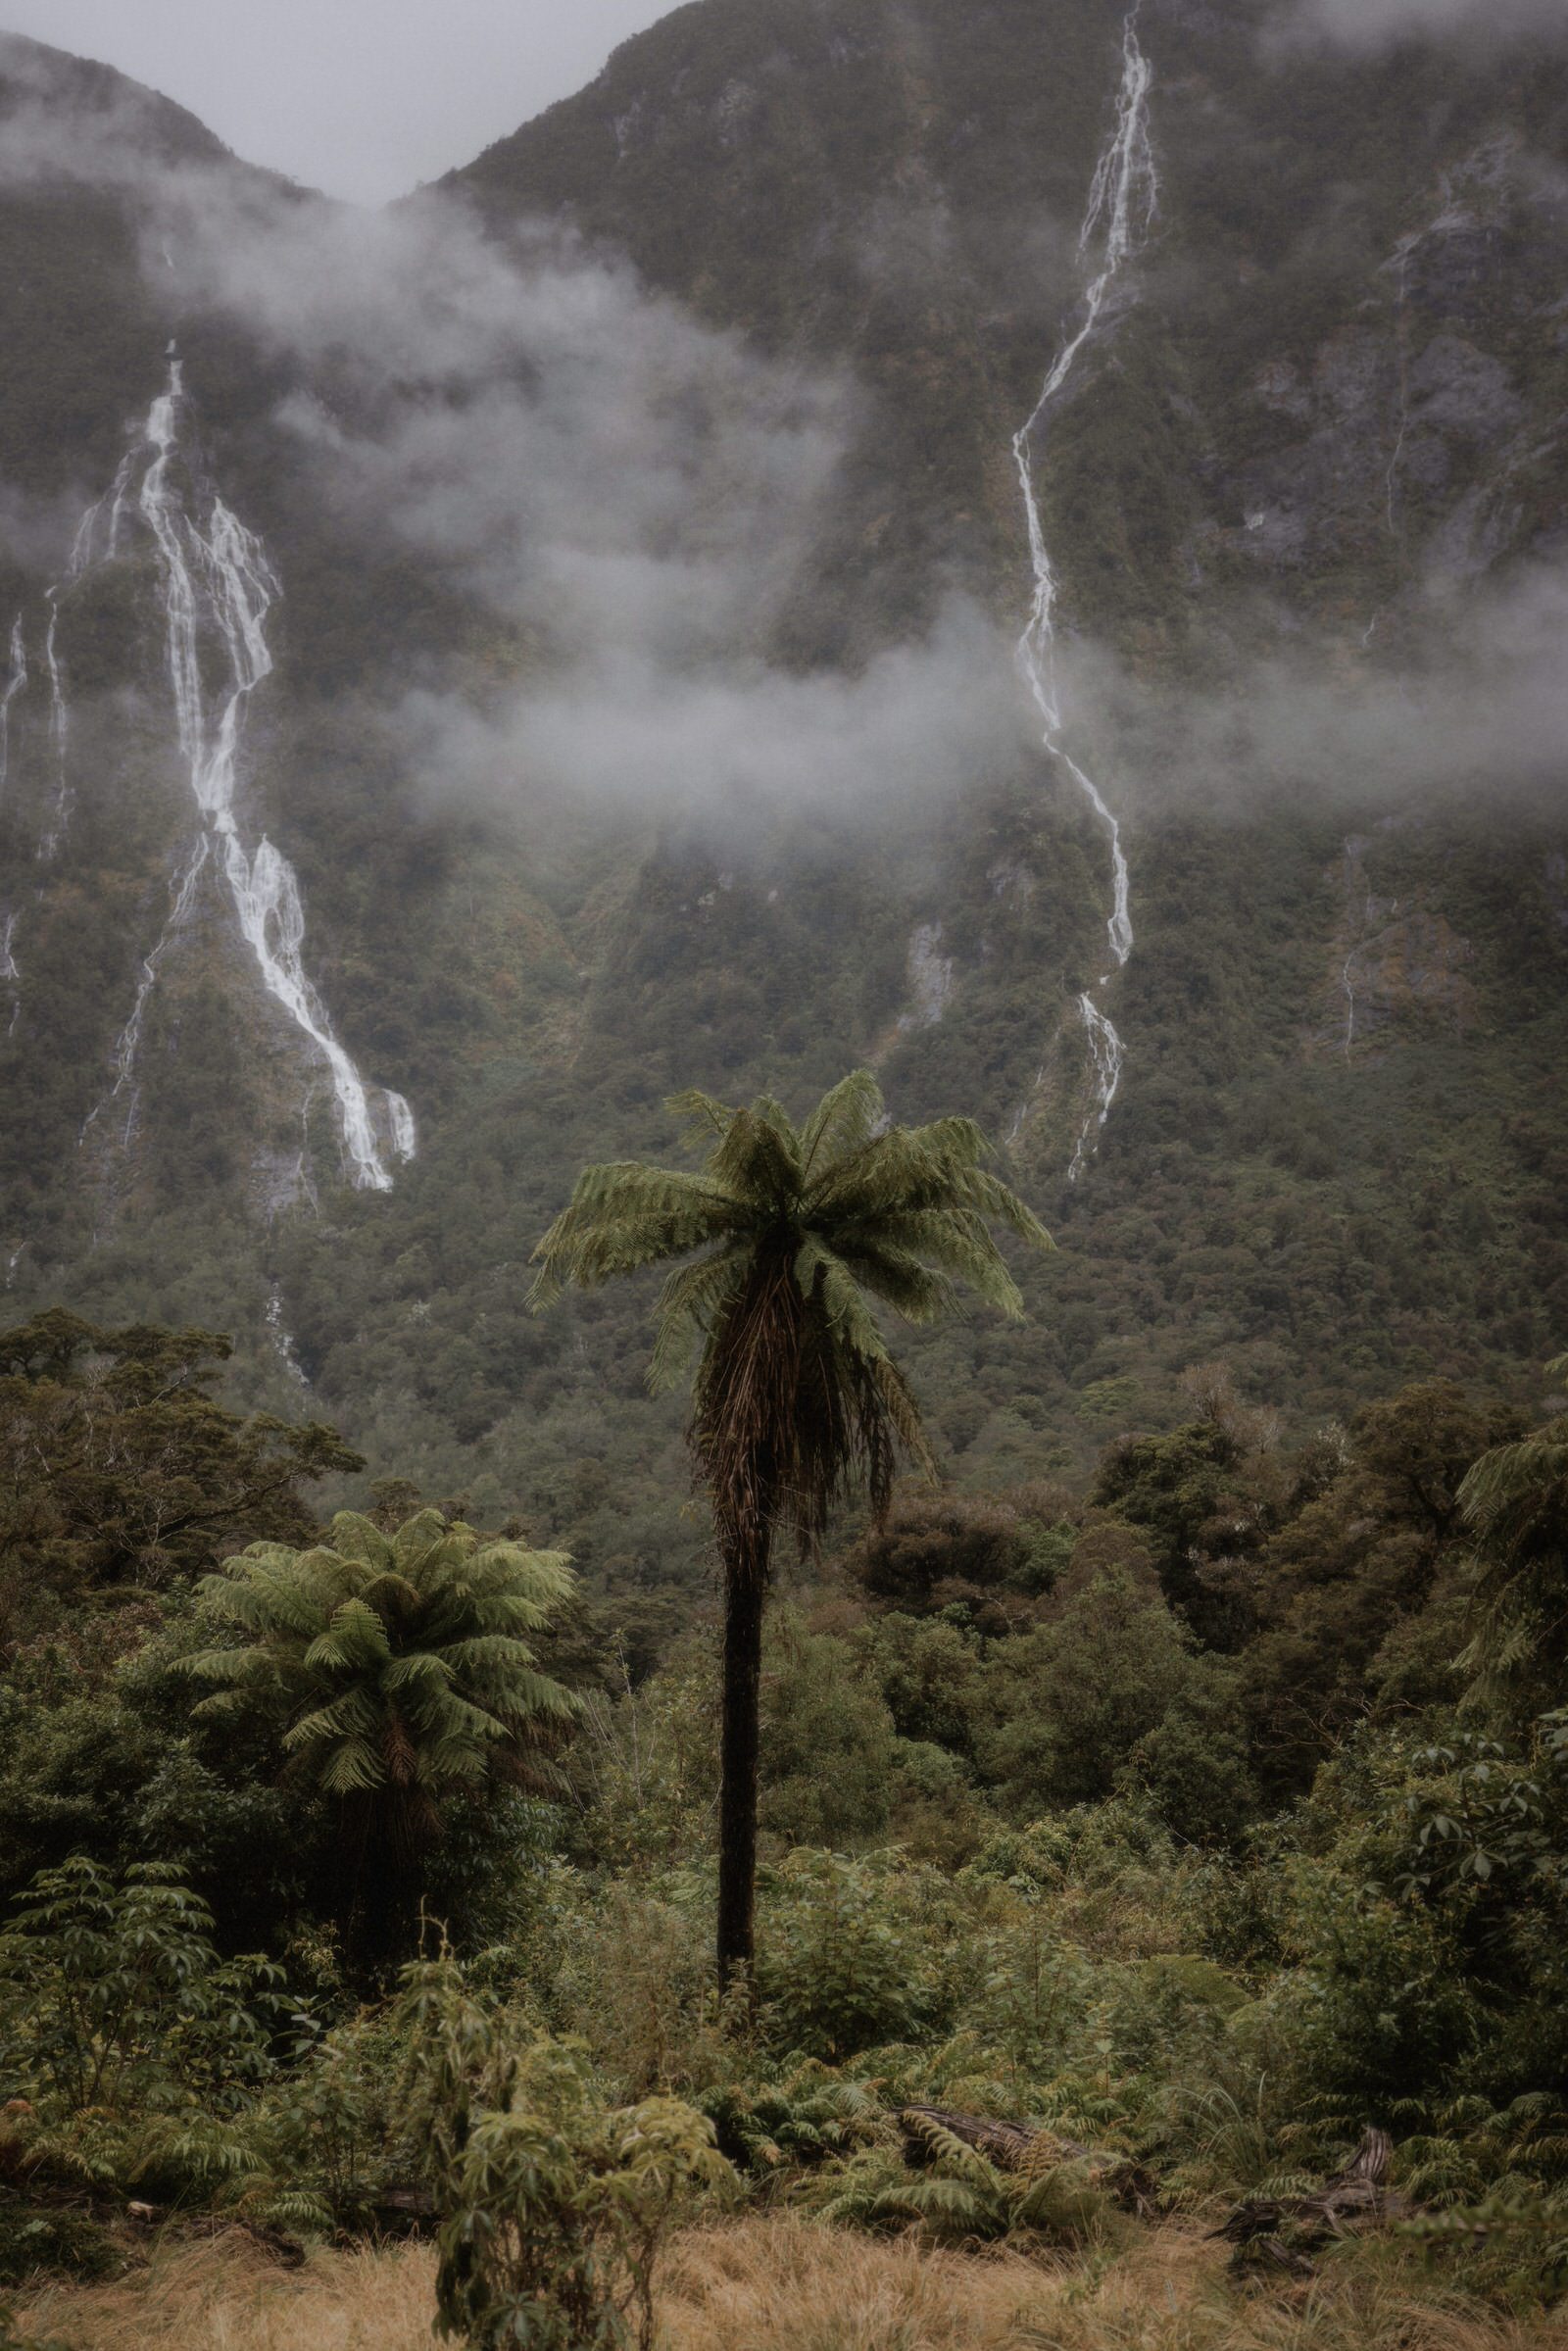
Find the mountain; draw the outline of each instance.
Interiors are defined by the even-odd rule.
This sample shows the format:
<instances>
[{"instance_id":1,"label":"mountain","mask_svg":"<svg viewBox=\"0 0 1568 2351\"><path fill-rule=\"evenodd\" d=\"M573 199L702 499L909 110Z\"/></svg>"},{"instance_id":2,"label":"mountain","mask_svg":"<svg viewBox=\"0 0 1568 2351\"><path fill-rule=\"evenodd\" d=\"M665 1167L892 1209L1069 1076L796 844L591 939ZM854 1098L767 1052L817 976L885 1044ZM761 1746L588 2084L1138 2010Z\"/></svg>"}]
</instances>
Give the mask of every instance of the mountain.
<instances>
[{"instance_id":1,"label":"mountain","mask_svg":"<svg viewBox=\"0 0 1568 2351\"><path fill-rule=\"evenodd\" d=\"M1 621L12 632L0 804L6 1119L0 1226L17 1314L44 1301L237 1329L245 1395L337 1420L381 1470L537 1519L608 1586L659 1590L692 1572L673 1407L643 1398L640 1300L527 1313L526 1256L584 1158L673 1148L662 1098L680 1084L800 1098L869 1058L898 1116L972 1111L1058 1236L1022 1330L963 1329L909 1350L955 1473L968 1484L1071 1471L1119 1429L1175 1417L1182 1370L1222 1357L1253 1399L1315 1420L1429 1370L1519 1391L1568 1322L1561 1067L1568 956L1568 822L1562 802L1568 54L1550 34L1339 47L1249 0L1147 0L1132 25L1102 0L697 0L619 51L594 85L377 222L251 171L164 100L28 42L0 47L0 243L15 315L0 363Z\"/></svg>"}]
</instances>

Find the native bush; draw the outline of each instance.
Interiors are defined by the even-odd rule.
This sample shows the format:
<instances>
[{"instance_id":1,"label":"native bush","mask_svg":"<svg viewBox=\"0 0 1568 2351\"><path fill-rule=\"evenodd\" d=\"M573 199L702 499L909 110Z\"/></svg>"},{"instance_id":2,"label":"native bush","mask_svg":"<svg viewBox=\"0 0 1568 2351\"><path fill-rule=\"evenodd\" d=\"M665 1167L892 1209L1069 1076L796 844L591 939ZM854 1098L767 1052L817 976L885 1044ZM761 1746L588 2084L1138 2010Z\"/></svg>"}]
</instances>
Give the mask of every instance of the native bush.
<instances>
[{"instance_id":1,"label":"native bush","mask_svg":"<svg viewBox=\"0 0 1568 2351\"><path fill-rule=\"evenodd\" d=\"M0 2089L66 2117L93 2111L234 2109L273 2068L268 2028L286 2015L279 1971L262 1959L220 1960L210 1938L211 1914L166 1864L131 1865L118 1881L93 1861L78 1857L38 1875L0 1938L0 2045L7 2053Z\"/></svg>"},{"instance_id":2,"label":"native bush","mask_svg":"<svg viewBox=\"0 0 1568 2351\"><path fill-rule=\"evenodd\" d=\"M442 2221L438 2244L437 2329L481 2351L617 2351L630 2342L651 2351L655 2332L653 2294L659 2260L673 2229L707 2198L726 2194L734 2182L708 2119L676 2099L656 2096L629 2107L612 2107L581 2045L540 2037L514 2041L500 2011L471 1994L455 1964L444 1958L409 1969L398 2014L411 2039L409 2082L414 2108L424 2120Z\"/></svg>"},{"instance_id":3,"label":"native bush","mask_svg":"<svg viewBox=\"0 0 1568 2351\"><path fill-rule=\"evenodd\" d=\"M900 1872L897 1856L870 1855L858 1861L802 1848L780 1865L767 1895L768 1937L758 1974L765 2028L776 2046L835 2062L878 2043L910 2039L931 2031L951 2009L954 1988L933 1935L921 1933L916 1914L923 1894L920 1874Z\"/></svg>"},{"instance_id":4,"label":"native bush","mask_svg":"<svg viewBox=\"0 0 1568 2351\"><path fill-rule=\"evenodd\" d=\"M1041 2131L1029 2153L1037 2160L1021 2171L1005 2171L936 2120L921 2121L924 2161L915 2173L892 2150L871 2150L851 2162L822 2206L823 2217L836 2224L891 2231L916 2227L931 2243L967 2244L1023 2239L1075 2248L1106 2240L1117 2232L1114 2203L1097 2174L1103 2169L1089 2152L1057 2142L1049 2131Z\"/></svg>"},{"instance_id":5,"label":"native bush","mask_svg":"<svg viewBox=\"0 0 1568 2351\"><path fill-rule=\"evenodd\" d=\"M333 1804L339 1834L340 1922L347 1945L372 1976L415 1945L416 1912L446 1825L442 1804L505 1783L549 1777L540 1754L576 1717L574 1696L538 1669L532 1641L573 1588L565 1558L492 1539L426 1509L389 1536L358 1513L338 1512L326 1543L303 1551L258 1543L201 1586L203 1607L226 1640L182 1660L184 1671L218 1687L196 1708L200 1719L271 1724L291 1778Z\"/></svg>"}]
</instances>

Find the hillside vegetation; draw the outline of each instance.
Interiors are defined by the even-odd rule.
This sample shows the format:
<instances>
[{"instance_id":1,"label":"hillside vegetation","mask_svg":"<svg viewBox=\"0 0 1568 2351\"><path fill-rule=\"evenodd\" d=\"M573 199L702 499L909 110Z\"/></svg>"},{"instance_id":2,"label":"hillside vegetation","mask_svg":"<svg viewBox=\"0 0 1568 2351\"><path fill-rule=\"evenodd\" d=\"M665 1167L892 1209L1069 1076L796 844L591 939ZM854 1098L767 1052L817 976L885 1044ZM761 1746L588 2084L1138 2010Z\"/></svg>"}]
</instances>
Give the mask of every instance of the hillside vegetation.
<instances>
[{"instance_id":1,"label":"hillside vegetation","mask_svg":"<svg viewBox=\"0 0 1568 2351\"><path fill-rule=\"evenodd\" d=\"M296 1077L217 929L199 931L151 996L131 1140L80 1146L168 892L180 803L161 716L127 733L118 714L166 691L149 575L91 573L61 610L74 811L69 857L17 939L22 1009L7 1033L6 1252L16 1303L233 1328L240 1400L320 1412L432 1491L548 1515L597 1588L693 1590L694 1546L667 1507L672 1424L638 1392L634 1299L533 1322L515 1270L584 1159L670 1147L659 1102L676 1084L803 1100L871 1057L901 1117L962 1108L1000 1137L1061 1251L1030 1284L1031 1324L923 1344L920 1377L959 1482L1083 1471L1116 1427L1172 1425L1182 1369L1223 1351L1250 1397L1309 1423L1408 1378L1484 1374L1521 1399L1562 1321L1564 835L1538 720L1467 738L1459 711L1536 710L1561 480L1560 209L1545 160L1562 148L1561 59L1506 45L1489 67L1440 47L1269 61L1240 8L1212 25L1174 6L1148 13L1158 220L1084 385L1054 420L1039 478L1062 594L1079 718L1129 829L1136 948L1113 1000L1129 1062L1096 1160L1064 1186L1089 1080L1074 997L1102 963L1108 876L1101 829L1020 738L910 822L777 806L734 828L658 808L554 813L430 801L383 706L410 678L486 709L549 654L475 599L462 572L321 501L278 404L307 390L370 431L374 402L341 368L268 345L235 309L181 308L132 260L135 205L66 181L47 193L74 295L20 194L0 207L27 266L10 365L43 372L0 406L8 476L33 490L112 478L117 421L149 401L176 326L207 460L281 572L273 675L256 701L250 790L301 874L309 965L349 1050L416 1107L420 1154L388 1198L344 1194L315 1120L317 1202L279 1213L280 1141L300 1123ZM509 246L541 214L780 364L848 371L855 417L826 513L766 648L787 673L839 675L924 627L956 585L1014 631L1028 575L1008 437L1028 411L1074 296L1072 238L1115 91L1119 15L1099 5L858 10L725 4L689 7L621 51L593 88L491 151L452 183ZM52 756L35 680L14 709L6 855L30 861ZM45 572L15 580L30 632Z\"/></svg>"},{"instance_id":2,"label":"hillside vegetation","mask_svg":"<svg viewBox=\"0 0 1568 2351\"><path fill-rule=\"evenodd\" d=\"M696 0L618 51L591 88L375 220L253 172L177 109L102 69L1 36L0 947L0 2346L395 2346L444 2332L478 2351L1544 2351L1568 2293L1568 832L1561 787L1568 53L1550 25L1490 41L1286 42L1263 0L1145 0L1132 38L1116 0ZM1107 245L1096 167L1142 123L1146 205L1068 373L1023 431ZM1113 919L1112 827L1130 869L1130 952Z\"/></svg>"},{"instance_id":3,"label":"hillside vegetation","mask_svg":"<svg viewBox=\"0 0 1568 2351\"><path fill-rule=\"evenodd\" d=\"M705 1625L660 1650L657 1621L591 1605L515 1526L482 1537L387 1482L369 1519L341 1512L314 1541L303 1485L336 1464L328 1431L241 1425L208 1399L214 1345L200 1334L98 1333L59 1315L9 1334L4 1389L9 1671L0 1727L1 2001L0 2276L74 2273L24 2322L109 2345L123 2326L275 2327L407 2327L411 2294L429 2312L427 2256L336 2257L269 2283L256 2261L436 2227L435 2297L453 2329L483 2345L525 2310L542 2342L706 2341L744 2320L764 2343L991 2342L1025 2310L1046 2340L1115 2341L1152 2274L1171 2280L1151 2343L1503 2342L1500 2318L1554 2302L1563 2265L1563 1424L1425 1382L1293 1448L1212 1370L1170 1435L1112 1444L1089 1488L1040 1482L976 1496L911 1487L874 1528L798 1576L771 1615L762 1680L762 1850L755 1977L720 1993L712 1971L718 1664ZM1373 2131L1385 2180L1331 2231L1314 2205ZM910 2246L1019 2257L973 2272L913 2262ZM253 2241L188 2239L196 2215Z\"/></svg>"}]
</instances>

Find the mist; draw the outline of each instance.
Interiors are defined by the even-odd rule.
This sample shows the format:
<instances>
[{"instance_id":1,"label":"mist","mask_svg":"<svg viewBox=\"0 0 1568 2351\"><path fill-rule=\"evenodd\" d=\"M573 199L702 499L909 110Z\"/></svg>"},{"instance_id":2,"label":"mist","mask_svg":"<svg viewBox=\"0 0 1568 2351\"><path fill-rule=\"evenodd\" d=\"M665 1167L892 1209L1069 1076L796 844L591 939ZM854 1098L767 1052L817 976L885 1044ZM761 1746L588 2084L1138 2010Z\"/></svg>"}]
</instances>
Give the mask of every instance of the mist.
<instances>
[{"instance_id":1,"label":"mist","mask_svg":"<svg viewBox=\"0 0 1568 2351\"><path fill-rule=\"evenodd\" d=\"M619 643L590 650L543 687L509 695L487 710L466 700L416 693L397 710L396 722L429 801L519 818L563 800L622 814L651 808L722 829L728 839L805 815L828 813L839 827L877 826L927 808L981 773L1023 757L1030 739L1007 647L977 607L955 600L928 640L886 649L858 672L793 673L760 663L683 671Z\"/></svg>"},{"instance_id":2,"label":"mist","mask_svg":"<svg viewBox=\"0 0 1568 2351\"><path fill-rule=\"evenodd\" d=\"M1197 688L1157 686L1136 676L1103 648L1080 644L1067 653L1068 698L1089 735L1114 747L1118 788L1143 821L1155 821L1173 808L1217 809L1251 816L1273 804L1361 812L1455 800L1499 809L1524 800L1568 799L1562 745L1568 740L1568 671L1561 655L1568 632L1568 563L1526 564L1504 580L1459 587L1437 575L1380 619L1378 632L1350 639L1303 630L1285 650L1237 661L1226 680Z\"/></svg>"},{"instance_id":3,"label":"mist","mask_svg":"<svg viewBox=\"0 0 1568 2351\"><path fill-rule=\"evenodd\" d=\"M868 429L864 396L850 374L763 357L643 284L628 262L543 223L493 238L457 199L432 194L377 214L302 196L204 149L147 160L148 116L139 95L73 106L65 129L42 90L8 122L3 168L13 178L69 172L128 194L140 223L142 269L176 336L182 319L228 319L286 383L272 420L343 564L401 551L439 570L506 650L485 671L348 685L423 804L526 825L557 805L770 828L783 813L828 809L838 821L890 825L992 774L1028 775L1035 741L1006 627L958 590L938 598L932 626L862 661L802 669L783 655L790 610L809 601L858 438ZM1568 573L1544 566L1450 610L1436 585L1391 617L1376 645L1348 647L1302 632L1291 654L1244 662L1223 687L1175 695L1135 683L1106 650L1062 638L1067 706L1082 737L1114 744L1118 796L1150 816L1170 800L1247 803L1285 790L1341 798L1504 788L1556 772L1567 728ZM1354 11L1358 38L1468 22L1461 0L1387 0ZM0 489L0 514L35 557L103 484L85 485L76 509L32 510ZM885 222L866 259L887 268L898 237ZM1310 0L1313 23L1336 32L1338 0ZM1019 622L1027 564L1020 521Z\"/></svg>"},{"instance_id":4,"label":"mist","mask_svg":"<svg viewBox=\"0 0 1568 2351\"><path fill-rule=\"evenodd\" d=\"M1021 721L1004 640L961 596L941 600L929 634L886 649L858 675L837 666L804 674L779 655L790 602L809 595L813 558L833 520L841 471L864 418L850 375L761 357L641 283L629 263L542 224L491 238L457 199L432 193L377 214L300 194L202 147L147 150L157 105L134 92L75 93L62 123L52 67L24 57L36 92L9 117L2 169L12 180L74 178L116 189L139 221L142 273L177 341L184 320L227 321L288 385L272 414L296 478L345 564L400 551L433 566L512 647L516 682L478 698L470 677L374 705L373 719L424 795L506 818L561 801L771 820L781 806L813 802L869 821L962 785L977 769L1017 752ZM25 534L35 552L52 524L60 535L104 485L94 482ZM200 417L199 365L185 378Z\"/></svg>"},{"instance_id":5,"label":"mist","mask_svg":"<svg viewBox=\"0 0 1568 2351\"><path fill-rule=\"evenodd\" d=\"M1563 0L1298 0L1285 21L1293 32L1322 35L1356 50L1369 50L1411 37L1453 38L1484 46L1544 34L1568 35Z\"/></svg>"},{"instance_id":6,"label":"mist","mask_svg":"<svg viewBox=\"0 0 1568 2351\"><path fill-rule=\"evenodd\" d=\"M1017 751L1021 721L1004 643L973 605L955 595L920 641L890 646L859 674L784 666L775 649L790 601L805 592L861 414L850 379L760 357L642 285L628 265L539 227L499 248L455 202L430 197L381 217L317 207L192 204L181 188L148 228L148 264L170 256L183 302L231 316L302 376L276 413L318 500L353 546L397 545L434 563L517 636L524 682L476 709L472 693L420 693L381 720L411 744L420 786L441 800L533 812L551 799L772 818L782 806L830 805L851 820L957 788L978 768Z\"/></svg>"}]
</instances>

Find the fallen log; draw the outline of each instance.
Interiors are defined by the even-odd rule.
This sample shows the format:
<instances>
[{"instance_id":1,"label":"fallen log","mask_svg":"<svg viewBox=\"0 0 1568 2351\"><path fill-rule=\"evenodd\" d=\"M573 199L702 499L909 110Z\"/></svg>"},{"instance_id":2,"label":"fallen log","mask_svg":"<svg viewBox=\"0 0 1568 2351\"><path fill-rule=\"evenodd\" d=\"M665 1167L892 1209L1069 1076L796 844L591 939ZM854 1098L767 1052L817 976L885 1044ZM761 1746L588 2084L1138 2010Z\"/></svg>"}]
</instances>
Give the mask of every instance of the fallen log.
<instances>
[{"instance_id":1,"label":"fallen log","mask_svg":"<svg viewBox=\"0 0 1568 2351\"><path fill-rule=\"evenodd\" d=\"M944 2131L980 2153L999 2171L1036 2180L1065 2162L1086 2164L1091 2180L1126 2209L1148 2218L1157 2210L1157 2184L1147 2171L1120 2153L1094 2149L1038 2127L1019 2122L967 2115L936 2106L906 2106L897 2113L906 2165L922 2169L931 2164Z\"/></svg>"},{"instance_id":2,"label":"fallen log","mask_svg":"<svg viewBox=\"0 0 1568 2351\"><path fill-rule=\"evenodd\" d=\"M1393 2145L1386 2131L1368 2128L1350 2161L1327 2179L1320 2189L1298 2196L1249 2199L1237 2206L1211 2236L1230 2240L1236 2246L1230 2263L1234 2271L1272 2266L1302 2277L1314 2274L1310 2253L1348 2233L1407 2215L1409 2202L1386 2185Z\"/></svg>"}]
</instances>

